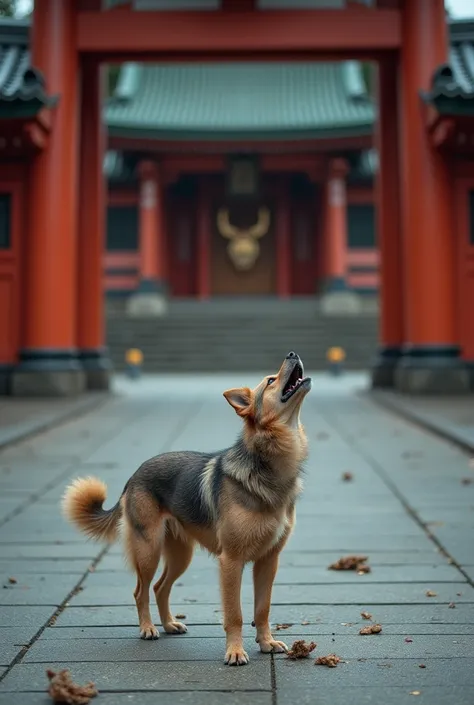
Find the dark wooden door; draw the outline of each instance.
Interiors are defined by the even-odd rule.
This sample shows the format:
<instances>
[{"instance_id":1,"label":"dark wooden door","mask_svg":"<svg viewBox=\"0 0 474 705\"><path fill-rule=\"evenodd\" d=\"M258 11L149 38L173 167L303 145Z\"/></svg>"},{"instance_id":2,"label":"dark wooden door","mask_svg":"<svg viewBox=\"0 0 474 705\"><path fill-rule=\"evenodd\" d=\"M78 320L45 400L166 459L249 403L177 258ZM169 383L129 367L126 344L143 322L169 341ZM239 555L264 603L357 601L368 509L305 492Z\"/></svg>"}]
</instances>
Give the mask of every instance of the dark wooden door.
<instances>
[{"instance_id":1,"label":"dark wooden door","mask_svg":"<svg viewBox=\"0 0 474 705\"><path fill-rule=\"evenodd\" d=\"M458 274L457 278L458 288L458 333L462 350L463 359L474 361L474 178L458 180L456 187L457 208L458 264Z\"/></svg>"},{"instance_id":2,"label":"dark wooden door","mask_svg":"<svg viewBox=\"0 0 474 705\"><path fill-rule=\"evenodd\" d=\"M172 296L177 297L192 297L196 295L196 287L197 283L196 270L196 201L193 193L188 193L177 190L170 190L168 194L167 223L167 240L168 262L169 284Z\"/></svg>"},{"instance_id":3,"label":"dark wooden door","mask_svg":"<svg viewBox=\"0 0 474 705\"><path fill-rule=\"evenodd\" d=\"M214 204L212 211L211 268L211 291L214 296L239 295L248 296L273 295L276 291L274 210L268 201L253 202L241 201L230 202L220 198ZM232 259L232 238L226 237L219 231L218 222L218 213L228 211L228 221L232 229L243 231L255 225L263 214L263 208L269 213L269 223L268 230L259 238L252 237L253 243L248 243L250 250L254 247L258 247L258 253L253 264L247 269L240 269Z\"/></svg>"},{"instance_id":4,"label":"dark wooden door","mask_svg":"<svg viewBox=\"0 0 474 705\"><path fill-rule=\"evenodd\" d=\"M316 213L318 209L317 194L312 186L305 183L301 186L298 181L293 186L291 197L291 223L290 236L291 258L291 291L293 295L307 296L315 294L317 286L317 264L316 245L318 236L316 218Z\"/></svg>"}]
</instances>

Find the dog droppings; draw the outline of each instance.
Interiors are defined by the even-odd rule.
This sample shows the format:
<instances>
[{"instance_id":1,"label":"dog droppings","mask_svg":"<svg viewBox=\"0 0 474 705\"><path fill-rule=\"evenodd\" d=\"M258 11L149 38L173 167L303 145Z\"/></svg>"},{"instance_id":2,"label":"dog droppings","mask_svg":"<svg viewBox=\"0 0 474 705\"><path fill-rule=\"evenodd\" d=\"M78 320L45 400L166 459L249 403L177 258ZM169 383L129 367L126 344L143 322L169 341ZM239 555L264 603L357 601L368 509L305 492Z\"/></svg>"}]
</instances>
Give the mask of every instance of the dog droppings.
<instances>
[{"instance_id":1,"label":"dog droppings","mask_svg":"<svg viewBox=\"0 0 474 705\"><path fill-rule=\"evenodd\" d=\"M330 564L328 567L329 570L347 571L351 570L358 571L368 568L365 572L370 572L370 567L365 565L368 559L368 556L349 555L339 559L334 563Z\"/></svg>"},{"instance_id":2,"label":"dog droppings","mask_svg":"<svg viewBox=\"0 0 474 705\"><path fill-rule=\"evenodd\" d=\"M319 665L326 666L330 668L336 667L341 660L336 654L328 654L330 655L318 657L315 662L315 665Z\"/></svg>"},{"instance_id":3,"label":"dog droppings","mask_svg":"<svg viewBox=\"0 0 474 705\"><path fill-rule=\"evenodd\" d=\"M308 643L304 640L298 640L293 643L291 649L287 653L287 657L294 660L308 657L311 652L317 647L316 643L312 641Z\"/></svg>"},{"instance_id":4,"label":"dog droppings","mask_svg":"<svg viewBox=\"0 0 474 705\"><path fill-rule=\"evenodd\" d=\"M176 619L186 619L186 615L184 614L178 614L174 617L176 617Z\"/></svg>"},{"instance_id":5,"label":"dog droppings","mask_svg":"<svg viewBox=\"0 0 474 705\"><path fill-rule=\"evenodd\" d=\"M382 626L379 624L372 624L374 625L369 625L360 629L359 633L360 635L364 635L377 634L382 632Z\"/></svg>"},{"instance_id":6,"label":"dog droppings","mask_svg":"<svg viewBox=\"0 0 474 705\"><path fill-rule=\"evenodd\" d=\"M436 592L431 590L427 590L425 593L426 596L430 598L438 596Z\"/></svg>"},{"instance_id":7,"label":"dog droppings","mask_svg":"<svg viewBox=\"0 0 474 705\"><path fill-rule=\"evenodd\" d=\"M364 611L360 613L361 617L366 620L372 620L372 614L366 611Z\"/></svg>"},{"instance_id":8,"label":"dog droppings","mask_svg":"<svg viewBox=\"0 0 474 705\"><path fill-rule=\"evenodd\" d=\"M80 686L72 681L70 672L67 668L57 672L47 668L46 674L50 682L48 692L53 701L57 703L65 703L68 705L87 705L98 693L94 683L90 682L84 686Z\"/></svg>"},{"instance_id":9,"label":"dog droppings","mask_svg":"<svg viewBox=\"0 0 474 705\"><path fill-rule=\"evenodd\" d=\"M278 631L287 629L293 626L293 624L289 623L283 623L281 624L276 624L275 627L275 631Z\"/></svg>"},{"instance_id":10,"label":"dog droppings","mask_svg":"<svg viewBox=\"0 0 474 705\"><path fill-rule=\"evenodd\" d=\"M353 475L351 472L347 471L344 471L342 475L342 480L346 482L349 482L353 480Z\"/></svg>"}]
</instances>

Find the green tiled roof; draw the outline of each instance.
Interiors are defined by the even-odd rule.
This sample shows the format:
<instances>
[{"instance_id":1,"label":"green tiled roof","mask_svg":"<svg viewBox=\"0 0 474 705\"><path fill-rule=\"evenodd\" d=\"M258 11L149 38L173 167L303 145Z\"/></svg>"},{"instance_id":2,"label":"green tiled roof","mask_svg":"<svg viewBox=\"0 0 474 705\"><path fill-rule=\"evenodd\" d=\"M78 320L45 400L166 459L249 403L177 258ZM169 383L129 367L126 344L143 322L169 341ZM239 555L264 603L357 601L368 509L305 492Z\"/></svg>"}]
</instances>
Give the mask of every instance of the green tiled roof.
<instances>
[{"instance_id":1,"label":"green tiled roof","mask_svg":"<svg viewBox=\"0 0 474 705\"><path fill-rule=\"evenodd\" d=\"M110 135L121 136L138 135L158 139L299 139L372 133L375 107L366 94L360 65L356 62L330 63L313 63L250 63L149 65L127 64L122 68L115 95L105 110Z\"/></svg>"}]
</instances>

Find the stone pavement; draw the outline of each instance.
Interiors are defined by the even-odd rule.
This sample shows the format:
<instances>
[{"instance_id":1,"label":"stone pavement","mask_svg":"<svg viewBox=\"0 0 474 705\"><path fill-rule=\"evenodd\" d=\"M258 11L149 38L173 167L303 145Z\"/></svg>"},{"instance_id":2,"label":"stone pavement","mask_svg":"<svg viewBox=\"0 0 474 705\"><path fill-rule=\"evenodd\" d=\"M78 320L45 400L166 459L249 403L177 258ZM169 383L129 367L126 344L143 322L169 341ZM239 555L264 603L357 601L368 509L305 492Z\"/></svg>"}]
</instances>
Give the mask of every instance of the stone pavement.
<instances>
[{"instance_id":1,"label":"stone pavement","mask_svg":"<svg viewBox=\"0 0 474 705\"><path fill-rule=\"evenodd\" d=\"M139 641L133 597L134 579L124 568L119 545L107 549L84 540L59 514L58 503L66 483L76 475L95 474L107 481L112 504L128 478L142 460L158 452L178 448L214 449L232 442L240 422L222 397L222 389L255 380L237 374L229 376L144 378L138 384L120 380L117 394L99 409L4 450L0 455L0 614L0 705L29 705L47 702L45 668L69 667L77 682L95 681L99 689L98 705L133 703L200 705L275 705L288 702L326 705L378 703L403 705L412 702L461 705L474 702L474 481L474 469L462 451L384 410L356 392L366 383L365 377L349 375L334 381L317 375L303 411L311 451L295 534L284 552L273 595L272 622L292 624L277 635L290 644L297 638L313 639L318 644L315 656L336 652L344 660L335 670L313 665L314 659L292 662L283 655L260 655L253 639L251 576L247 570L242 594L247 648L252 662L245 668L223 666L224 647L216 565L201 551L173 591L174 614L185 614L190 633L149 642ZM369 555L371 574L327 571L328 565L349 552ZM368 610L383 627L381 635L360 636L361 610ZM340 476L350 470L354 480L345 483Z\"/></svg>"},{"instance_id":2,"label":"stone pavement","mask_svg":"<svg viewBox=\"0 0 474 705\"><path fill-rule=\"evenodd\" d=\"M466 450L474 454L474 405L472 395L464 396L418 396L402 395L386 390L372 390L371 394L374 399L388 408L397 412L429 429L445 438L452 440Z\"/></svg>"}]
</instances>

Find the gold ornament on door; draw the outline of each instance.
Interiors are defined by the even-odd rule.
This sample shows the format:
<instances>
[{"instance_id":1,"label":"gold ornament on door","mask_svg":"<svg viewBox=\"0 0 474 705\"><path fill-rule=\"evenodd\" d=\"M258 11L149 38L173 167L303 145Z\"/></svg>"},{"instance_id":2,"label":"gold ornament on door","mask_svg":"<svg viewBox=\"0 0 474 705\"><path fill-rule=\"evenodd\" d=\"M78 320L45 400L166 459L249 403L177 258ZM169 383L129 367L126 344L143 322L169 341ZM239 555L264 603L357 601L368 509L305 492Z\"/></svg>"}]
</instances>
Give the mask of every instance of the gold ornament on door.
<instances>
[{"instance_id":1,"label":"gold ornament on door","mask_svg":"<svg viewBox=\"0 0 474 705\"><path fill-rule=\"evenodd\" d=\"M248 271L252 269L258 258L260 251L259 239L268 233L270 225L270 214L267 208L263 207L259 209L257 222L252 226L246 229L241 229L231 224L230 222L228 209L222 208L218 211L217 218L217 224L218 230L221 236L229 240L227 251L230 258L235 268L239 271Z\"/></svg>"}]
</instances>

